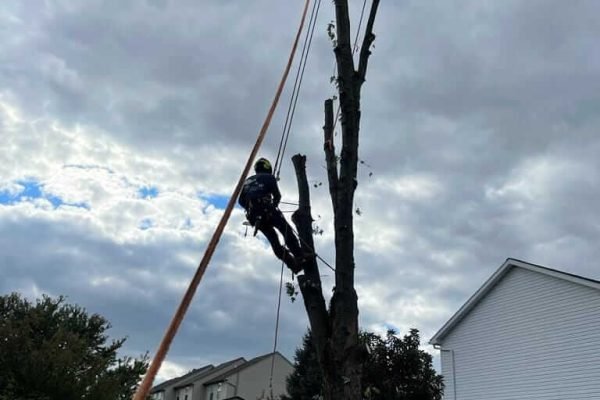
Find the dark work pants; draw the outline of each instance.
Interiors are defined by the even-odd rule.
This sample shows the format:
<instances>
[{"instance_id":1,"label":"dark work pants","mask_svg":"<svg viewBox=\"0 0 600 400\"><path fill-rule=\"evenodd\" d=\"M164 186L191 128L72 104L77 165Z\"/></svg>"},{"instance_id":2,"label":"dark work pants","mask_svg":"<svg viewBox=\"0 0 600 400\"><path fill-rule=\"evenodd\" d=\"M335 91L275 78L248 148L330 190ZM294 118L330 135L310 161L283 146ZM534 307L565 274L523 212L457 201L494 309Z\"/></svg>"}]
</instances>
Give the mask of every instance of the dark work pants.
<instances>
[{"instance_id":1,"label":"dark work pants","mask_svg":"<svg viewBox=\"0 0 600 400\"><path fill-rule=\"evenodd\" d=\"M299 243L292 228L283 215L278 209L272 209L261 218L257 225L258 230L262 232L269 242L276 256L284 261L288 261L286 255L287 252L280 242L278 235L276 231L277 230L283 235L285 244L295 258L301 257L301 251Z\"/></svg>"}]
</instances>

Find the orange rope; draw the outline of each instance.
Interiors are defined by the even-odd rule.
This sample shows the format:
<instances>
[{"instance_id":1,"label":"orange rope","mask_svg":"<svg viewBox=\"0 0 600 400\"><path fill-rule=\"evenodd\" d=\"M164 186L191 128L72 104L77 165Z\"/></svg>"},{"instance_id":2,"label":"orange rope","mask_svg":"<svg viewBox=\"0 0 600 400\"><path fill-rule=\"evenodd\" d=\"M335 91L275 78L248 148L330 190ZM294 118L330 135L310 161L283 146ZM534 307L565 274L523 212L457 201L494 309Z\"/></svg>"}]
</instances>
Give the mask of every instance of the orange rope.
<instances>
[{"instance_id":1,"label":"orange rope","mask_svg":"<svg viewBox=\"0 0 600 400\"><path fill-rule=\"evenodd\" d=\"M223 215L208 245L204 255L188 288L160 344L144 378L133 397L133 400L145 400L147 397L157 373L166 356L171 343L182 321L205 271L218 243L231 214L244 182L251 168L253 162L263 141L282 92L290 70L305 21L310 0L306 0L299 27L283 74L270 108L238 182L229 200Z\"/></svg>"}]
</instances>

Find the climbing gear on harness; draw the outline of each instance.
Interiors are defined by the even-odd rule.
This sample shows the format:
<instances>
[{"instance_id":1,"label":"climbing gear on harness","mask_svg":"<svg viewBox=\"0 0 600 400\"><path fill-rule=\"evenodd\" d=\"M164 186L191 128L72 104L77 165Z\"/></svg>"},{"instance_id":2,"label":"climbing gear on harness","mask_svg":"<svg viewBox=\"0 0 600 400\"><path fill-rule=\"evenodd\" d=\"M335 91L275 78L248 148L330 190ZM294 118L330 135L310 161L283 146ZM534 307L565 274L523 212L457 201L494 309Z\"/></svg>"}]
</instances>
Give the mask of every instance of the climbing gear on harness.
<instances>
[{"instance_id":1,"label":"climbing gear on harness","mask_svg":"<svg viewBox=\"0 0 600 400\"><path fill-rule=\"evenodd\" d=\"M255 228L254 237L259 229L259 224L262 223L267 222L271 219L274 208L273 202L270 197L266 197L262 198L254 199L248 202L248 207L246 211L246 217L248 221Z\"/></svg>"}]
</instances>

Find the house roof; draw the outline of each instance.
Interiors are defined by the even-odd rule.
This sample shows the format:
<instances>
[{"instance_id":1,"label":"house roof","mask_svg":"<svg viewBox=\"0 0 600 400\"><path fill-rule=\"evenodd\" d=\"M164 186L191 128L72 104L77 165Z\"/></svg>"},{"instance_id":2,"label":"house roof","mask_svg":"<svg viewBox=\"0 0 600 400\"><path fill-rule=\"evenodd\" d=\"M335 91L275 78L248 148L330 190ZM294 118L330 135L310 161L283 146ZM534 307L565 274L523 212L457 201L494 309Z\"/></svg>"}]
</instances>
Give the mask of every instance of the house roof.
<instances>
[{"instance_id":1,"label":"house roof","mask_svg":"<svg viewBox=\"0 0 600 400\"><path fill-rule=\"evenodd\" d=\"M151 389L151 393L154 393L162 391L171 386L176 385L175 387L182 387L188 385L189 383L201 378L211 373L214 373L236 362L245 361L244 357L240 357L223 363L216 366L216 367L211 364L193 370L182 376L171 379L161 383L161 384L155 386Z\"/></svg>"},{"instance_id":2,"label":"house roof","mask_svg":"<svg viewBox=\"0 0 600 400\"><path fill-rule=\"evenodd\" d=\"M182 376L178 377L165 381L160 384L155 386L151 389L151 393L155 393L164 390L165 388L174 384L178 381L188 378L192 376L199 376L210 371L210 370L214 369L214 365L210 364L203 367L196 369L194 369L186 374Z\"/></svg>"},{"instance_id":3,"label":"house roof","mask_svg":"<svg viewBox=\"0 0 600 400\"><path fill-rule=\"evenodd\" d=\"M187 386L193 384L193 382L207 375L217 373L222 370L234 364L242 361L244 366L248 362L242 357L240 357L235 359L222 363L200 375L195 375L185 376L175 382L175 389ZM237 367L233 369L240 368Z\"/></svg>"},{"instance_id":4,"label":"house roof","mask_svg":"<svg viewBox=\"0 0 600 400\"><path fill-rule=\"evenodd\" d=\"M442 327L431 339L429 343L433 345L439 345L445 336L482 300L508 272L514 268L521 268L586 286L600 290L600 281L565 272L515 259L508 258L502 265L467 301Z\"/></svg>"},{"instance_id":5,"label":"house roof","mask_svg":"<svg viewBox=\"0 0 600 400\"><path fill-rule=\"evenodd\" d=\"M260 356L254 358L243 364L216 377L203 384L208 385L217 383L225 381L228 377L237 373L263 360L275 355L279 355L283 359L293 366L293 364L279 352L273 352L275 353L270 353Z\"/></svg>"}]
</instances>

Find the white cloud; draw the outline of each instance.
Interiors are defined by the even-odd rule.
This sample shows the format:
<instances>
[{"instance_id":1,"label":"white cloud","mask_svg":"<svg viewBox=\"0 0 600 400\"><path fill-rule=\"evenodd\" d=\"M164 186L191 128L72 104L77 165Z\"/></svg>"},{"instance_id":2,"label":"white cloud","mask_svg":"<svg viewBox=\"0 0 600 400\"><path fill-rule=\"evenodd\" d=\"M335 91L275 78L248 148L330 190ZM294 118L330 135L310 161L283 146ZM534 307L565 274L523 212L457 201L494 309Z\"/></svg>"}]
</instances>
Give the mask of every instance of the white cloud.
<instances>
[{"instance_id":1,"label":"white cloud","mask_svg":"<svg viewBox=\"0 0 600 400\"><path fill-rule=\"evenodd\" d=\"M24 2L2 3L0 16L0 190L12 196L21 192L23 180L35 180L45 196L0 207L2 291L19 290L34 296L42 292L69 295L71 299L105 315L114 323L115 335L129 336L129 349L153 350L222 213L207 202L211 195L229 196L269 104L292 38L288 22L297 18L298 8L285 2L139 2L127 3L49 1L39 8ZM361 161L355 220L357 278L364 326L420 327L424 337L436 330L507 256L518 257L597 278L598 226L598 90L597 24L586 16L599 14L595 2L540 7L540 2L465 2L460 9L442 2L409 1L384 3L376 22L377 39L362 97ZM235 210L172 352L170 376L210 360L220 362L244 353L250 356L269 351L273 305L279 283L279 265L265 241L244 235L242 211ZM324 233L316 238L318 254L334 263L332 218L322 155L322 100L331 94L332 51L322 24L334 17L330 4L322 10L287 153L307 153L310 183L324 182L312 190L313 214ZM288 356L299 342L307 322L300 302L288 304L282 316L283 347ZM284 123L280 107L261 155L275 155L279 129ZM285 199L295 202L294 175L286 156L281 184ZM328 296L333 282L331 272L323 266L324 282ZM140 196L140 188L153 188L157 195ZM54 207L51 196L62 198L64 204Z\"/></svg>"},{"instance_id":2,"label":"white cloud","mask_svg":"<svg viewBox=\"0 0 600 400\"><path fill-rule=\"evenodd\" d=\"M193 368L187 368L177 363L171 362L166 360L161 366L157 375L155 383L159 383L185 374Z\"/></svg>"},{"instance_id":3,"label":"white cloud","mask_svg":"<svg viewBox=\"0 0 600 400\"><path fill-rule=\"evenodd\" d=\"M439 181L432 176L414 174L401 176L395 179L378 179L375 183L375 185L384 190L390 191L397 196L398 200L411 200L416 201L429 199L439 194L443 187Z\"/></svg>"},{"instance_id":4,"label":"white cloud","mask_svg":"<svg viewBox=\"0 0 600 400\"><path fill-rule=\"evenodd\" d=\"M20 184L13 182L0 182L0 192L3 192L12 197L15 196L20 193L24 190L24 186Z\"/></svg>"},{"instance_id":5,"label":"white cloud","mask_svg":"<svg viewBox=\"0 0 600 400\"><path fill-rule=\"evenodd\" d=\"M539 202L545 201L568 183L568 181L577 180L584 178L589 174L584 165L579 165L575 160L562 159L550 156L538 156L538 157L527 159L513 170L510 177L498 188L491 187L486 190L486 196L493 200L505 198L518 198L526 201Z\"/></svg>"}]
</instances>

